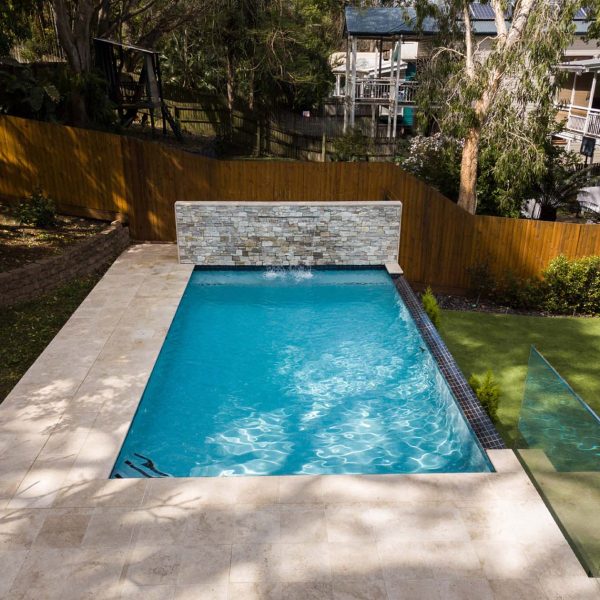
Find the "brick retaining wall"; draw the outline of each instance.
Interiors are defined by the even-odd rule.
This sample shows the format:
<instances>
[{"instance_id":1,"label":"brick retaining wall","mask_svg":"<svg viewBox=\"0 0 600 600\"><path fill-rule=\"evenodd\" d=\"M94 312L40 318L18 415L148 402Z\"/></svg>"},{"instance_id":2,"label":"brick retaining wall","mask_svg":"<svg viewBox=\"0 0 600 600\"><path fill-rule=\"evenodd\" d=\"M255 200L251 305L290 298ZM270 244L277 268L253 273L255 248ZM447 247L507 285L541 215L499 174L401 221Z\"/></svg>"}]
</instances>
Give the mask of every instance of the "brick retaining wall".
<instances>
[{"instance_id":1,"label":"brick retaining wall","mask_svg":"<svg viewBox=\"0 0 600 600\"><path fill-rule=\"evenodd\" d=\"M0 306L6 306L29 300L49 292L75 278L92 274L111 262L129 245L129 230L118 222L114 222L100 233L82 241L68 248L60 255L49 257L22 267L5 272L0 274Z\"/></svg>"}]
</instances>

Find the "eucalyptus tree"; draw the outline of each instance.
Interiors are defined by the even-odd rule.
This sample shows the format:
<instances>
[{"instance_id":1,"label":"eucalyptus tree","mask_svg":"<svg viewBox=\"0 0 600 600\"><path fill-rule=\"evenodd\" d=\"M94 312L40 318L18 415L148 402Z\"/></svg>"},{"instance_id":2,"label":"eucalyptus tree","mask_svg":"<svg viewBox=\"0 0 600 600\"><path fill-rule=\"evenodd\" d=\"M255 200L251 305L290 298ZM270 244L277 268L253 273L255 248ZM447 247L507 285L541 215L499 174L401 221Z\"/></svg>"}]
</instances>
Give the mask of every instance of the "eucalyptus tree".
<instances>
[{"instance_id":1,"label":"eucalyptus tree","mask_svg":"<svg viewBox=\"0 0 600 600\"><path fill-rule=\"evenodd\" d=\"M439 32L431 59L422 69L420 75L421 87L418 100L421 113L429 123L434 123L444 134L464 141L462 153L458 204L471 213L476 212L478 167L482 152L494 153L493 168L495 178L511 187L526 187L533 179L542 177L546 167L545 142L555 127L554 93L557 85L556 68L574 36L573 18L582 3L578 0L488 0L495 17L495 33L484 38L476 35L468 0L415 0L420 16L429 15L437 19Z\"/></svg>"}]
</instances>

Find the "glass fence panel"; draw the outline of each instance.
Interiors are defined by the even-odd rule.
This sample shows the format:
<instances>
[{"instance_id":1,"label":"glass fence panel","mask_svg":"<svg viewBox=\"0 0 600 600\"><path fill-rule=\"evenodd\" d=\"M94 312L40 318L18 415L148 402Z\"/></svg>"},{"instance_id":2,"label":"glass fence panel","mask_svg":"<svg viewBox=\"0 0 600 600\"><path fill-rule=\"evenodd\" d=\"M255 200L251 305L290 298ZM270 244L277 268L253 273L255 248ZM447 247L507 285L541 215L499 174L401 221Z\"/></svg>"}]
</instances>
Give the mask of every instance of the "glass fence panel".
<instances>
[{"instance_id":1,"label":"glass fence panel","mask_svg":"<svg viewBox=\"0 0 600 600\"><path fill-rule=\"evenodd\" d=\"M527 471L547 503L588 573L594 576L600 576L600 419L536 349L532 347L529 360L528 371L518 425L516 440L516 451Z\"/></svg>"}]
</instances>

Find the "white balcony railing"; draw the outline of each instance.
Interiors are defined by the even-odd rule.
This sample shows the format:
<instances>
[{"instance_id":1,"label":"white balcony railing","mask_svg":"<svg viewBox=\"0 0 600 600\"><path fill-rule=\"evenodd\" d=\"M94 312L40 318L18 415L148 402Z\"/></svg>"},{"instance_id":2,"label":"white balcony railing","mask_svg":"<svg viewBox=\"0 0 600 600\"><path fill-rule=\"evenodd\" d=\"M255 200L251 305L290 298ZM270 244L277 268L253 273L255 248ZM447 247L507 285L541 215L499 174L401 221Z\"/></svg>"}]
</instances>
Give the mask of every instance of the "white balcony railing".
<instances>
[{"instance_id":1,"label":"white balcony railing","mask_svg":"<svg viewBox=\"0 0 600 600\"><path fill-rule=\"evenodd\" d=\"M395 91L397 90L399 104L414 104L415 102L417 87L417 82L411 81L399 81L396 88L396 83L388 78L362 78L356 80L355 97L356 101L371 101L375 102L382 101L386 101L393 102L395 98ZM335 91L334 95L338 97L344 97L345 93L345 88L341 86Z\"/></svg>"},{"instance_id":2,"label":"white balcony railing","mask_svg":"<svg viewBox=\"0 0 600 600\"><path fill-rule=\"evenodd\" d=\"M568 111L566 127L567 130L596 137L600 137L600 110L596 109L588 109L584 107L572 105L574 106L561 107L561 110Z\"/></svg>"}]
</instances>

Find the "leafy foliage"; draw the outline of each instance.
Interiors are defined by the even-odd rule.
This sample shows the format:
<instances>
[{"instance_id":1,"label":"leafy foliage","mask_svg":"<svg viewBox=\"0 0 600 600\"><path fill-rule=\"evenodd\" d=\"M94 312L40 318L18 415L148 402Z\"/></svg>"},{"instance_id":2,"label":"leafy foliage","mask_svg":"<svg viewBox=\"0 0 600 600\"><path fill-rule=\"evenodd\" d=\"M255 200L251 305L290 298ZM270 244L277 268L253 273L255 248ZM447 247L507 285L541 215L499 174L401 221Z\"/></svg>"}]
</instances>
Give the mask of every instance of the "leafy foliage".
<instances>
[{"instance_id":1,"label":"leafy foliage","mask_svg":"<svg viewBox=\"0 0 600 600\"><path fill-rule=\"evenodd\" d=\"M53 120L60 100L60 95L56 87L52 84L38 80L29 69L22 69L15 73L0 70L0 114L8 114L21 117L42 120Z\"/></svg>"},{"instance_id":2,"label":"leafy foliage","mask_svg":"<svg viewBox=\"0 0 600 600\"><path fill-rule=\"evenodd\" d=\"M461 173L464 207L474 212L470 196L474 191L477 175L472 179L473 166L480 160L486 163L486 213L503 214L516 210L511 196L516 189L518 194L544 175L546 167L546 140L556 129L554 100L556 88L559 84L556 68L573 36L573 16L581 3L577 0L558 0L552 3L541 0L527 0L516 4L512 22L506 30L481 42L473 36L472 24L468 20L468 4L462 0L416 0L420 15L433 15L438 21L440 32L434 43L437 49L419 71L420 88L417 97L421 127L436 128L447 137L466 140ZM508 4L501 0L491 0L491 6L500 16ZM503 27L504 17L497 20Z\"/></svg>"},{"instance_id":3,"label":"leafy foliage","mask_svg":"<svg viewBox=\"0 0 600 600\"><path fill-rule=\"evenodd\" d=\"M487 261L482 261L469 270L471 283L471 294L478 298L487 298L499 304L517 309L546 311L553 314L579 314L596 315L600 314L600 256L593 256L571 259L561 255L551 261L548 266L538 277L528 278L521 278L510 272L505 273L501 276L496 276L491 272Z\"/></svg>"},{"instance_id":4,"label":"leafy foliage","mask_svg":"<svg viewBox=\"0 0 600 600\"><path fill-rule=\"evenodd\" d=\"M15 216L21 224L35 226L33 227L45 228L53 226L56 222L56 207L54 201L43 194L42 190L36 189L29 198L20 201L15 210Z\"/></svg>"},{"instance_id":5,"label":"leafy foliage","mask_svg":"<svg viewBox=\"0 0 600 600\"><path fill-rule=\"evenodd\" d=\"M481 404L493 421L497 420L497 415L501 391L499 385L495 379L492 371L488 370L483 377L472 374L468 382L475 393Z\"/></svg>"},{"instance_id":6,"label":"leafy foliage","mask_svg":"<svg viewBox=\"0 0 600 600\"><path fill-rule=\"evenodd\" d=\"M536 179L531 187L531 194L541 205L541 219L555 221L558 208L575 205L578 192L584 187L588 186L597 185L600 178L596 173L593 165L582 169L579 156L547 143L545 170L544 176Z\"/></svg>"},{"instance_id":7,"label":"leafy foliage","mask_svg":"<svg viewBox=\"0 0 600 600\"><path fill-rule=\"evenodd\" d=\"M593 256L570 260L562 255L552 260L543 274L545 292L544 297L544 306L549 311L561 314L577 313L584 314L600 314L600 256Z\"/></svg>"},{"instance_id":8,"label":"leafy foliage","mask_svg":"<svg viewBox=\"0 0 600 600\"><path fill-rule=\"evenodd\" d=\"M368 160L368 156L372 148L372 140L359 129L354 129L349 131L341 137L335 139L333 143L333 160L340 162L355 162Z\"/></svg>"},{"instance_id":9,"label":"leafy foliage","mask_svg":"<svg viewBox=\"0 0 600 600\"><path fill-rule=\"evenodd\" d=\"M403 168L434 187L449 198L455 201L458 199L460 168L460 157L462 150L462 143L454 138L447 137L440 133L436 133L430 136L416 136L411 139L407 158L400 163Z\"/></svg>"},{"instance_id":10,"label":"leafy foliage","mask_svg":"<svg viewBox=\"0 0 600 600\"><path fill-rule=\"evenodd\" d=\"M0 3L0 56L7 54L15 43L24 39L30 34L31 18L35 4L33 0L3 0Z\"/></svg>"},{"instance_id":11,"label":"leafy foliage","mask_svg":"<svg viewBox=\"0 0 600 600\"><path fill-rule=\"evenodd\" d=\"M439 329L441 325L441 311L436 299L430 287L428 287L422 297L423 308L429 317L434 326Z\"/></svg>"},{"instance_id":12,"label":"leafy foliage","mask_svg":"<svg viewBox=\"0 0 600 600\"><path fill-rule=\"evenodd\" d=\"M488 259L484 259L467 268L467 273L469 277L470 287L469 294L476 300L477 304L481 298L488 298L492 296L496 285L496 281L491 271Z\"/></svg>"},{"instance_id":13,"label":"leafy foliage","mask_svg":"<svg viewBox=\"0 0 600 600\"><path fill-rule=\"evenodd\" d=\"M166 79L189 89L214 92L227 96L230 108L236 99L241 98L252 108L270 109L274 106L284 106L294 109L309 109L319 105L330 89L332 78L328 58L339 40L339 29L336 17L340 14L338 0L227 0L223 2L205 2L206 17L172 33L163 46Z\"/></svg>"}]
</instances>

